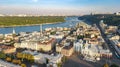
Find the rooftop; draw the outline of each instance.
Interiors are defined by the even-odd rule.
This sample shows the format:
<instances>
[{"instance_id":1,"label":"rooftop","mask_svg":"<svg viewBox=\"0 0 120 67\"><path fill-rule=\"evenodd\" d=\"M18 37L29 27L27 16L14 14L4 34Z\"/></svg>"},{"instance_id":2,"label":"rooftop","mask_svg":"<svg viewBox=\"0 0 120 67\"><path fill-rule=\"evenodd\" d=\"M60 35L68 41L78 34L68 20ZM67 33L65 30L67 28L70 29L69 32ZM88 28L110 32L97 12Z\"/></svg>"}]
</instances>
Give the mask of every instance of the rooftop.
<instances>
[{"instance_id":1,"label":"rooftop","mask_svg":"<svg viewBox=\"0 0 120 67\"><path fill-rule=\"evenodd\" d=\"M68 50L72 48L73 46L73 44L69 44L71 45L68 45L62 48Z\"/></svg>"},{"instance_id":2,"label":"rooftop","mask_svg":"<svg viewBox=\"0 0 120 67\"><path fill-rule=\"evenodd\" d=\"M3 49L11 49L15 47L9 46L1 45L0 48Z\"/></svg>"}]
</instances>

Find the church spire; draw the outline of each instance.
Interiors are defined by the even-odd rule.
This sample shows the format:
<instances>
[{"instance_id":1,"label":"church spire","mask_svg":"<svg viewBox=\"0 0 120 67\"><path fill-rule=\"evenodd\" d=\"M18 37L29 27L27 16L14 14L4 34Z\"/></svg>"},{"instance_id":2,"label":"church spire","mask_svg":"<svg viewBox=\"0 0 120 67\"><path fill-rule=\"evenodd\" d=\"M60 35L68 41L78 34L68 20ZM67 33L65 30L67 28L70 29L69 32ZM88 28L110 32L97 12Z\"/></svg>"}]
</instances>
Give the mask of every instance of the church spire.
<instances>
[{"instance_id":1,"label":"church spire","mask_svg":"<svg viewBox=\"0 0 120 67\"><path fill-rule=\"evenodd\" d=\"M14 27L13 29L13 34L16 34Z\"/></svg>"},{"instance_id":2,"label":"church spire","mask_svg":"<svg viewBox=\"0 0 120 67\"><path fill-rule=\"evenodd\" d=\"M40 24L40 34L42 37L42 24Z\"/></svg>"}]
</instances>

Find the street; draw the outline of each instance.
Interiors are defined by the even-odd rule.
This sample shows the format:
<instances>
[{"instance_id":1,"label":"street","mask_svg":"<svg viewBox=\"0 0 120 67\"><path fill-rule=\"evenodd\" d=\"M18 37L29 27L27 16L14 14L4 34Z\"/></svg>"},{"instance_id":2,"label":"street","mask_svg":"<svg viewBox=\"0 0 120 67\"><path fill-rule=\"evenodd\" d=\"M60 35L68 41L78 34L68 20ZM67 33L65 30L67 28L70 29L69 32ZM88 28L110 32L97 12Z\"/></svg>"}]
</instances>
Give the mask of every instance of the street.
<instances>
[{"instance_id":1,"label":"street","mask_svg":"<svg viewBox=\"0 0 120 67\"><path fill-rule=\"evenodd\" d=\"M96 62L92 62L84 60L83 59L80 55L81 54L78 55L74 54L68 58L68 59L63 65L63 67L101 67L106 63L108 63L110 65L115 63L116 64L120 66L120 59L117 59L117 57L115 55L114 49L112 48L109 42L105 36L103 35L105 35L104 32L102 32L101 28L99 24L100 23L96 23L97 26L100 30L101 35L103 38L105 42L108 49L110 49L110 50L113 54L112 58L111 59L109 58L101 58L101 60Z\"/></svg>"}]
</instances>

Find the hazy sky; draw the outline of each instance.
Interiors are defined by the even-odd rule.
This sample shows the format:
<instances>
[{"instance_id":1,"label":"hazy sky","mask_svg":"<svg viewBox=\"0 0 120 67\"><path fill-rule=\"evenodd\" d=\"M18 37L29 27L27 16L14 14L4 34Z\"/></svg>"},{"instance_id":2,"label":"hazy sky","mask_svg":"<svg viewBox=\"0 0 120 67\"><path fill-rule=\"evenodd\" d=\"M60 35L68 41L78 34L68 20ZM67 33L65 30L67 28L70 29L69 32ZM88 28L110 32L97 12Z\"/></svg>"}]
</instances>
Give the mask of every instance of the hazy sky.
<instances>
[{"instance_id":1,"label":"hazy sky","mask_svg":"<svg viewBox=\"0 0 120 67\"><path fill-rule=\"evenodd\" d=\"M4 14L47 14L45 15L50 14L76 14L74 15L81 14L85 14L93 12L96 13L101 13L116 12L120 11L120 0L0 0L0 15L1 13Z\"/></svg>"}]
</instances>

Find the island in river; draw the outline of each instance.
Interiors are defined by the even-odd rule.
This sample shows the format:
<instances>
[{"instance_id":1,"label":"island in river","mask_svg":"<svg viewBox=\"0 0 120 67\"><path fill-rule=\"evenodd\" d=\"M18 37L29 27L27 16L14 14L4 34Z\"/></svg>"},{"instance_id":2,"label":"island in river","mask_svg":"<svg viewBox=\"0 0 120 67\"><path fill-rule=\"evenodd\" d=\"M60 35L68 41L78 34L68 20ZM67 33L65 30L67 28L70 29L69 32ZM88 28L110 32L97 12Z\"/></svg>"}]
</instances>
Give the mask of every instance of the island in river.
<instances>
[{"instance_id":1,"label":"island in river","mask_svg":"<svg viewBox=\"0 0 120 67\"><path fill-rule=\"evenodd\" d=\"M66 17L62 16L28 16L24 17L12 16L2 16L4 17L0 17L0 27L6 27L19 26L23 26L36 25L40 24L53 23L64 22L65 21L64 18Z\"/></svg>"}]
</instances>

